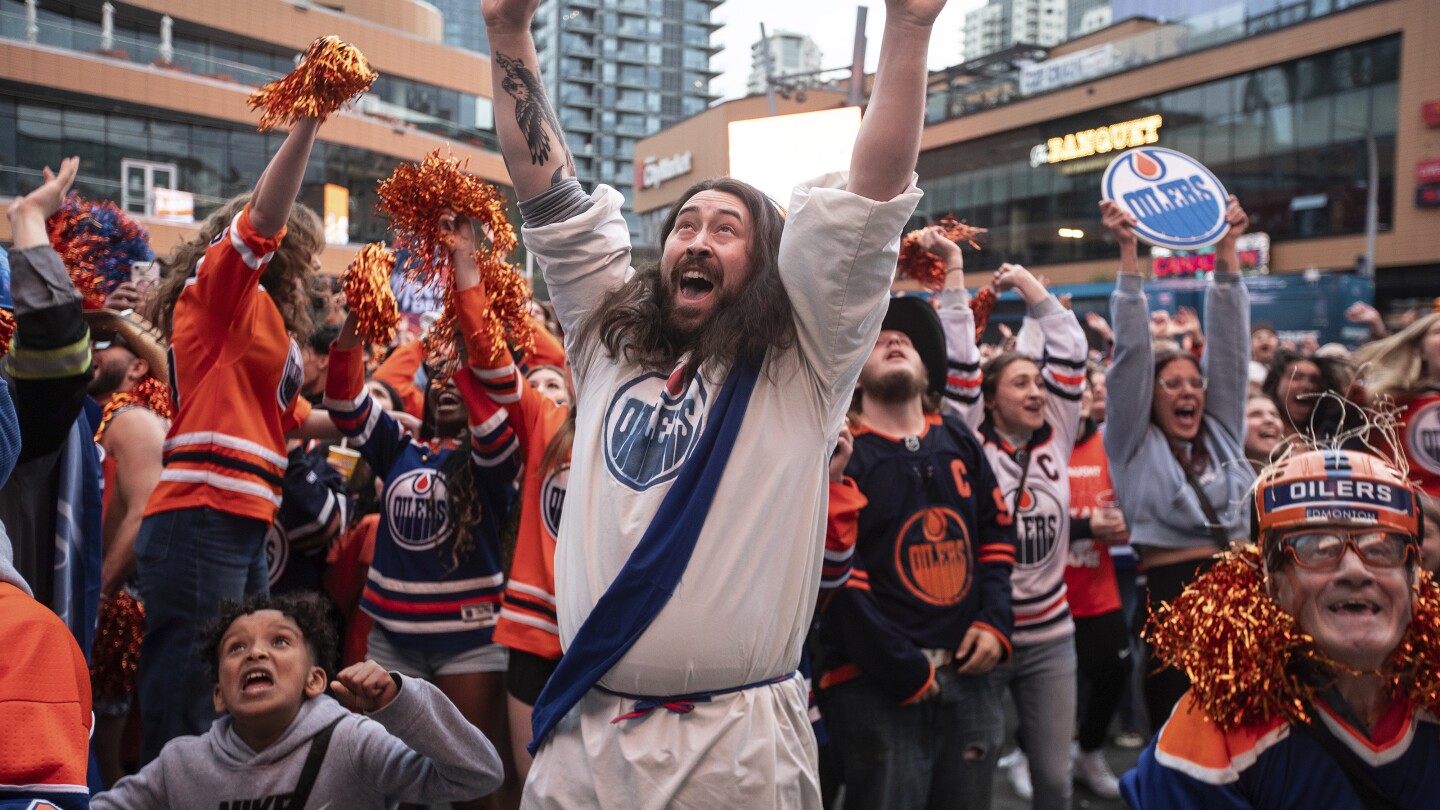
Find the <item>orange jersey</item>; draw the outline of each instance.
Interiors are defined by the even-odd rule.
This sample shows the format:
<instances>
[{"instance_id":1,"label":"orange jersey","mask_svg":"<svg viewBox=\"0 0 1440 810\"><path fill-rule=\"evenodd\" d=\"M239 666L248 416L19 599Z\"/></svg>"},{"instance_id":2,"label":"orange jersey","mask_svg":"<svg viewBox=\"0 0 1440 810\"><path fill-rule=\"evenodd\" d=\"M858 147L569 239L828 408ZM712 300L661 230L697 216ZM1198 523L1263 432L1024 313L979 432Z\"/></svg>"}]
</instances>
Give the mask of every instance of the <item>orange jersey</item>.
<instances>
[{"instance_id":1,"label":"orange jersey","mask_svg":"<svg viewBox=\"0 0 1440 810\"><path fill-rule=\"evenodd\" d=\"M1109 547L1098 541L1087 539L1071 542L1064 578L1072 614L1079 618L1098 616L1121 609L1121 601ZM1089 518L1097 507L1117 505L1101 435L1098 431L1076 446L1068 464L1071 492L1070 511L1072 518Z\"/></svg>"},{"instance_id":2,"label":"orange jersey","mask_svg":"<svg viewBox=\"0 0 1440 810\"><path fill-rule=\"evenodd\" d=\"M371 378L389 384L401 397L403 410L418 419L424 419L424 406L425 392L417 377L425 358L425 349L420 339L414 339L396 347L374 372Z\"/></svg>"},{"instance_id":3,"label":"orange jersey","mask_svg":"<svg viewBox=\"0 0 1440 810\"><path fill-rule=\"evenodd\" d=\"M182 509L204 507L270 524L280 504L282 480L287 463L284 434L302 423L309 412L308 402L297 396L302 380L301 356L278 309L258 281L286 231L267 238L254 230L247 206L208 248L176 304L170 350L171 385L177 410L164 444L165 469L147 505L145 516Z\"/></svg>"},{"instance_id":4,"label":"orange jersey","mask_svg":"<svg viewBox=\"0 0 1440 810\"><path fill-rule=\"evenodd\" d=\"M568 408L556 405L523 380L513 362L503 362L490 368L476 368L476 373L491 399L509 410L511 427L517 434L525 462L520 520L516 546L494 635L496 643L548 659L561 657L556 611L554 555L569 466L569 458L547 474L539 468L547 446L568 417ZM488 299L483 289L478 287L457 292L457 303L471 361L479 364L492 355L479 319L488 316Z\"/></svg>"},{"instance_id":5,"label":"orange jersey","mask_svg":"<svg viewBox=\"0 0 1440 810\"><path fill-rule=\"evenodd\" d=\"M0 788L5 788L2 798L87 797L86 774L92 716L90 679L85 659L66 625L51 611L8 582L0 581L0 637L5 639L5 663L0 668L0 732Z\"/></svg>"}]
</instances>

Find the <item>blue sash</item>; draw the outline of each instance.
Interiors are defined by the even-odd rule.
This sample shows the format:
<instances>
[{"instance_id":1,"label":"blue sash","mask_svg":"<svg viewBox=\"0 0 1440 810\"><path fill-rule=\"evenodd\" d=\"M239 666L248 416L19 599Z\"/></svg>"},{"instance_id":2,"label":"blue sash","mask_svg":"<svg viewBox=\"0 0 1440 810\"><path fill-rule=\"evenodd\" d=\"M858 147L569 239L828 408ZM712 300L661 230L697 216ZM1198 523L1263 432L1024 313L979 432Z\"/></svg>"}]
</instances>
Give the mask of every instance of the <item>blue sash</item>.
<instances>
[{"instance_id":1,"label":"blue sash","mask_svg":"<svg viewBox=\"0 0 1440 810\"><path fill-rule=\"evenodd\" d=\"M708 424L690 458L686 460L656 514L626 562L575 635L537 701L532 714L533 739L527 746L532 755L566 713L622 658L667 603L686 570L744 418L761 366L759 361L737 363L728 376L707 419Z\"/></svg>"}]
</instances>

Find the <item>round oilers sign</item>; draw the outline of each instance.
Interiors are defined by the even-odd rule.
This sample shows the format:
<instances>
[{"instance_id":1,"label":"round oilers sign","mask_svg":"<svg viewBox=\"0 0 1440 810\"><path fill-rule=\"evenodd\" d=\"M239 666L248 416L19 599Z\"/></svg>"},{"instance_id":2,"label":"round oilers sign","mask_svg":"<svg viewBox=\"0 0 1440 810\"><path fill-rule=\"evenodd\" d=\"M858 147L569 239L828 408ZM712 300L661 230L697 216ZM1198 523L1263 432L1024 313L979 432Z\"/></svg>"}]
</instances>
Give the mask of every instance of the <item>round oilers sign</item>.
<instances>
[{"instance_id":1,"label":"round oilers sign","mask_svg":"<svg viewBox=\"0 0 1440 810\"><path fill-rule=\"evenodd\" d=\"M1196 250L1216 243L1228 228L1224 218L1228 195L1222 184L1204 165L1185 154L1161 147L1142 147L1122 153L1108 167L1102 180L1102 195L1136 217L1137 223L1134 230L1139 238L1153 245L1174 250Z\"/></svg>"}]
</instances>

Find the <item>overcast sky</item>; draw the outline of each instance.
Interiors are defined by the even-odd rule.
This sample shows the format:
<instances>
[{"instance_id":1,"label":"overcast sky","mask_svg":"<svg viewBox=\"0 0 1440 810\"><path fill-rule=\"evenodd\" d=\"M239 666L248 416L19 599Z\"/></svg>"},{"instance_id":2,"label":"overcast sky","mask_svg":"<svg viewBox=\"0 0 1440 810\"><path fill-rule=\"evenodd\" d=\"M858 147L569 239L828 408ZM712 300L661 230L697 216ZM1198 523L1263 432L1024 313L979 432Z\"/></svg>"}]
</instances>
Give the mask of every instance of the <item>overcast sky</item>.
<instances>
[{"instance_id":1,"label":"overcast sky","mask_svg":"<svg viewBox=\"0 0 1440 810\"><path fill-rule=\"evenodd\" d=\"M711 90L724 99L743 97L751 66L751 45L760 38L759 25L763 22L769 31L786 30L809 34L823 52L823 69L849 65L853 44L857 5L867 5L867 70L873 71L876 63L885 13L885 0L871 0L861 3L854 0L726 0L713 11L713 18L726 24L716 32L715 39L724 49L712 59L712 66L723 73L712 82ZM934 70L961 62L961 28L965 12L983 5L986 0L950 0L937 21L930 45L928 64Z\"/></svg>"}]
</instances>

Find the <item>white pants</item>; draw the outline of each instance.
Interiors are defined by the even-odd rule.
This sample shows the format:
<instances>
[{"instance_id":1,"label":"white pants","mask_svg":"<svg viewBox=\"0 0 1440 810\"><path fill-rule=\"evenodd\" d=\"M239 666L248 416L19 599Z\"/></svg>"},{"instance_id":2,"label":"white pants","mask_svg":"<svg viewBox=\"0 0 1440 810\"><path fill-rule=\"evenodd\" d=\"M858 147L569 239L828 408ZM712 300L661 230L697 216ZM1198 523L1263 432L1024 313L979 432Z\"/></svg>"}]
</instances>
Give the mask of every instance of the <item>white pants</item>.
<instances>
[{"instance_id":1,"label":"white pants","mask_svg":"<svg viewBox=\"0 0 1440 810\"><path fill-rule=\"evenodd\" d=\"M522 810L594 808L691 808L701 810L724 808L807 810L821 807L816 743L808 715L804 682L796 676L783 682L718 696L683 715L659 707L643 717L612 724L613 719L632 710L635 702L593 689L564 717L538 751L525 786Z\"/></svg>"}]
</instances>

